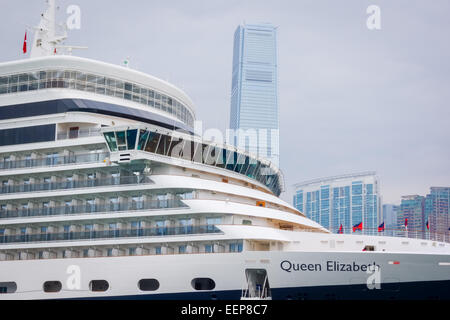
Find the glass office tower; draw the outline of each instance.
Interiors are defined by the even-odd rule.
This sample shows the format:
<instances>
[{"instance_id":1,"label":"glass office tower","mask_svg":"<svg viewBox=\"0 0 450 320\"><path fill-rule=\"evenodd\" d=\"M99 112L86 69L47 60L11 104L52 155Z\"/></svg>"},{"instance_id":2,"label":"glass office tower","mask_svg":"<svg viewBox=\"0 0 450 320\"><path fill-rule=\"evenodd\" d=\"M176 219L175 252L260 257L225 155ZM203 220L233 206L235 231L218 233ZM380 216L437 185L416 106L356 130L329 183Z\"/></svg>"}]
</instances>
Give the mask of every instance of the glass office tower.
<instances>
[{"instance_id":1,"label":"glass office tower","mask_svg":"<svg viewBox=\"0 0 450 320\"><path fill-rule=\"evenodd\" d=\"M398 230L398 220L397 216L400 209L400 206L391 204L383 204L382 207L382 215L383 219L380 221L385 223L385 231L383 235L388 236L395 236L397 235L396 231Z\"/></svg>"},{"instance_id":2,"label":"glass office tower","mask_svg":"<svg viewBox=\"0 0 450 320\"><path fill-rule=\"evenodd\" d=\"M424 230L426 230L431 240L446 241L450 241L450 187L431 187L430 194L427 195L425 200L424 217L424 221L425 225ZM429 228L426 227L427 220L429 224Z\"/></svg>"},{"instance_id":3,"label":"glass office tower","mask_svg":"<svg viewBox=\"0 0 450 320\"><path fill-rule=\"evenodd\" d=\"M407 196L402 196L400 208L397 215L398 221L397 231L396 236L403 236L413 238L425 238L425 230L424 211L425 197L418 195L409 195ZM407 218L407 222L405 221Z\"/></svg>"},{"instance_id":4,"label":"glass office tower","mask_svg":"<svg viewBox=\"0 0 450 320\"><path fill-rule=\"evenodd\" d=\"M246 24L238 26L235 32L234 41L230 120L230 128L236 133L234 139L230 139L234 144L261 157L267 158L279 166L279 132L277 80L277 39L276 28L269 24Z\"/></svg>"},{"instance_id":5,"label":"glass office tower","mask_svg":"<svg viewBox=\"0 0 450 320\"><path fill-rule=\"evenodd\" d=\"M380 216L380 196L378 179L375 172L366 172L363 173L344 175L308 181L295 185L295 191L293 204L298 210L302 212L309 218L321 224L332 232L337 234L342 224L343 229L343 233L352 233L354 225L362 223L362 231L358 230L355 232L361 232L365 234L373 235L377 234L377 229L382 219Z\"/></svg>"}]
</instances>

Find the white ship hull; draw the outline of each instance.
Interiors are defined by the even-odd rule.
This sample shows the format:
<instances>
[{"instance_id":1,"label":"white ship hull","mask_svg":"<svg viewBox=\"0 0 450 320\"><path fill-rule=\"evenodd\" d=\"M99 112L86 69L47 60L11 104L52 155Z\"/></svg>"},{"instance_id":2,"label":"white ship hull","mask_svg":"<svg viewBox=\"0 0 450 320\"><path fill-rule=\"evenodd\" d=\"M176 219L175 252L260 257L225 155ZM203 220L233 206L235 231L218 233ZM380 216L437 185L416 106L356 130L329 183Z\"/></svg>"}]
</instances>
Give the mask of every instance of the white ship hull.
<instances>
[{"instance_id":1,"label":"white ship hull","mask_svg":"<svg viewBox=\"0 0 450 320\"><path fill-rule=\"evenodd\" d=\"M395 254L375 252L348 253L340 252L245 252L239 253L193 254L179 255L118 257L19 261L2 262L0 266L0 281L16 281L18 288L15 293L2 295L2 299L190 299L240 299L247 283L245 269L266 269L272 299L450 299L450 262L448 255L432 254ZM371 274L360 270L362 265L374 265L380 265L380 285L370 290L366 281ZM213 290L197 291L192 288L191 280L198 277L212 279L216 282ZM157 291L145 292L138 289L139 279L157 279L161 285ZM107 280L110 288L105 292L90 292L89 283L92 279ZM62 282L63 289L57 293L44 293L42 289L43 283L50 280ZM80 288L68 289L73 283L73 266L79 267Z\"/></svg>"}]
</instances>

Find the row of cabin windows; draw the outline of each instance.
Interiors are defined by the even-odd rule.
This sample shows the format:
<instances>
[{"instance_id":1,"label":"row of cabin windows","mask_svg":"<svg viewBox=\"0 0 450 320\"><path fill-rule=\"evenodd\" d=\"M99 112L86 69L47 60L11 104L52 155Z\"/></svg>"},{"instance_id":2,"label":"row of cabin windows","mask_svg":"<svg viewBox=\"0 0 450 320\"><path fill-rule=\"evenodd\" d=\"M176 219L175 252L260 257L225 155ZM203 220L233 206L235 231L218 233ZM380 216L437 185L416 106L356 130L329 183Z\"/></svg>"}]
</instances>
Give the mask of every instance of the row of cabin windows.
<instances>
[{"instance_id":1,"label":"row of cabin windows","mask_svg":"<svg viewBox=\"0 0 450 320\"><path fill-rule=\"evenodd\" d=\"M16 183L11 183L7 180L2 181L2 192L5 193L8 186L19 185L23 186L24 191L30 191L26 189L31 185L31 178L26 178L21 181L21 183L15 184ZM73 176L60 177L59 182L65 183L66 187L73 187L75 181ZM111 173L111 175L102 179L111 179L111 183L116 184L120 184L120 173ZM85 180L88 182L88 186L90 185L89 182L92 182L92 186L94 186L95 181L98 180L96 173L88 173ZM33 182L34 185L39 184L46 185L50 186L53 182L51 177L44 177L41 182Z\"/></svg>"},{"instance_id":2,"label":"row of cabin windows","mask_svg":"<svg viewBox=\"0 0 450 320\"><path fill-rule=\"evenodd\" d=\"M215 287L215 283L213 279L209 278L194 278L191 282L192 288L196 290L213 290ZM139 290L144 291L157 291L160 287L160 282L156 279L140 279L137 284ZM105 280L92 280L89 284L89 290L93 292L106 292L110 287L109 282ZM46 281L43 285L43 291L47 293L56 293L62 291L62 283L59 281ZM0 282L0 294L6 294L15 293L17 290L17 284L14 282Z\"/></svg>"},{"instance_id":3,"label":"row of cabin windows","mask_svg":"<svg viewBox=\"0 0 450 320\"><path fill-rule=\"evenodd\" d=\"M206 223L208 227L214 228L214 226L221 223L221 218L207 218ZM186 227L188 228L193 226L191 219L179 219L178 223L180 227ZM133 229L138 229L142 228L142 221L131 221L129 226ZM94 224L85 224L83 230L86 232L94 232ZM156 228L161 228L162 231L165 227L165 220L159 220L155 222ZM120 230L117 223L110 223L106 226L108 230ZM23 235L30 234L24 226L18 230ZM46 226L40 226L40 233L48 233L48 227ZM63 227L64 233L69 233L71 225L64 225ZM0 228L0 236L5 235L6 228Z\"/></svg>"},{"instance_id":4,"label":"row of cabin windows","mask_svg":"<svg viewBox=\"0 0 450 320\"><path fill-rule=\"evenodd\" d=\"M119 197L113 197L106 199L104 204L97 204L95 199L85 199L83 204L79 205L75 205L72 200L64 200L61 205L53 206L48 201L37 204L31 209L28 203L24 203L17 205L13 205L14 209L8 210L8 206L5 204L0 204L0 218L9 217L13 217L35 215L35 216L53 214L53 215L62 214L87 213L106 211L136 210L145 209L146 205L150 207L154 206L158 208L165 208L175 204L172 205L167 194L165 195L157 195L156 199L148 200L144 201L143 195L131 197L131 201L119 201ZM184 194L177 194L175 198L186 199L192 199L193 195L192 192Z\"/></svg>"},{"instance_id":5,"label":"row of cabin windows","mask_svg":"<svg viewBox=\"0 0 450 320\"><path fill-rule=\"evenodd\" d=\"M161 110L175 117L193 127L194 116L188 108L184 104L173 98L165 95L154 90L140 85L112 78L106 78L100 75L82 73L78 71L68 70L44 70L32 72L12 75L0 77L0 95L10 93L39 90L53 88L63 88L82 91L86 91L132 101L148 106L151 109L156 109Z\"/></svg>"},{"instance_id":6,"label":"row of cabin windows","mask_svg":"<svg viewBox=\"0 0 450 320\"><path fill-rule=\"evenodd\" d=\"M45 154L28 154L24 155L16 154L13 156L6 156L0 157L0 170L5 169L14 169L35 167L39 167L60 165L104 161L109 155L108 151L101 149L95 150L84 150L84 153L77 153L70 151L67 153L54 152Z\"/></svg>"}]
</instances>

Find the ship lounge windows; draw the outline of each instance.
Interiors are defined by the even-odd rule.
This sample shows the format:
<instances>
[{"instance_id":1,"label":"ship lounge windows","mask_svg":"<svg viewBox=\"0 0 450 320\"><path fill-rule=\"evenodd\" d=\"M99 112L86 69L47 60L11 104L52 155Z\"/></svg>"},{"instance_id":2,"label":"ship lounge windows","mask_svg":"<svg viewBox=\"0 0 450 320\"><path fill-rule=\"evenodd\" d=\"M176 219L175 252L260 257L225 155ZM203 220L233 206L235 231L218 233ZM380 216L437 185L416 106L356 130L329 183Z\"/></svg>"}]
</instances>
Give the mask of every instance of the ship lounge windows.
<instances>
[{"instance_id":1,"label":"ship lounge windows","mask_svg":"<svg viewBox=\"0 0 450 320\"><path fill-rule=\"evenodd\" d=\"M141 279L138 283L138 288L142 291L155 291L159 289L160 285L159 281L156 279Z\"/></svg>"},{"instance_id":2,"label":"ship lounge windows","mask_svg":"<svg viewBox=\"0 0 450 320\"><path fill-rule=\"evenodd\" d=\"M15 293L17 290L17 286L16 282L0 282L0 294L6 294Z\"/></svg>"},{"instance_id":3,"label":"ship lounge windows","mask_svg":"<svg viewBox=\"0 0 450 320\"><path fill-rule=\"evenodd\" d=\"M215 287L215 283L213 279L209 278L194 278L191 282L192 287L196 290L213 290Z\"/></svg>"},{"instance_id":4,"label":"ship lounge windows","mask_svg":"<svg viewBox=\"0 0 450 320\"><path fill-rule=\"evenodd\" d=\"M117 144L114 132L107 132L109 133L105 133L105 138L109 147L109 149L113 152L118 150L117 148Z\"/></svg>"},{"instance_id":5,"label":"ship lounge windows","mask_svg":"<svg viewBox=\"0 0 450 320\"><path fill-rule=\"evenodd\" d=\"M109 283L105 280L92 280L91 282L90 280L89 287L90 291L95 292L104 292L108 290L109 288Z\"/></svg>"},{"instance_id":6,"label":"ship lounge windows","mask_svg":"<svg viewBox=\"0 0 450 320\"><path fill-rule=\"evenodd\" d=\"M60 281L48 281L44 283L43 288L44 292L49 293L55 293L61 291L62 287L62 285Z\"/></svg>"},{"instance_id":7,"label":"ship lounge windows","mask_svg":"<svg viewBox=\"0 0 450 320\"><path fill-rule=\"evenodd\" d=\"M243 248L243 244L241 243L230 243L229 246L229 252L242 252Z\"/></svg>"}]
</instances>

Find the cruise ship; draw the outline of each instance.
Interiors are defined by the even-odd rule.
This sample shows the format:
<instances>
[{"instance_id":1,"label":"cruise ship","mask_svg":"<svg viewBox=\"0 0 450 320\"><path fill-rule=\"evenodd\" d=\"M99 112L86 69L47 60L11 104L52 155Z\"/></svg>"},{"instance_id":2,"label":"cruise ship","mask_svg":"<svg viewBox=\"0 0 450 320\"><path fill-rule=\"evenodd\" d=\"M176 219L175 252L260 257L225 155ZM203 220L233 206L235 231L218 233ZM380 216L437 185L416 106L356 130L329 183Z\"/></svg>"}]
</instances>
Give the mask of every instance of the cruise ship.
<instances>
[{"instance_id":1,"label":"cruise ship","mask_svg":"<svg viewBox=\"0 0 450 320\"><path fill-rule=\"evenodd\" d=\"M0 299L199 299L203 300L360 299L450 299L450 243L418 239L331 233L279 198L285 187L281 170L268 161L229 145L205 140L193 130L196 117L193 102L183 91L165 81L127 67L70 55L73 48L61 44L67 34L57 35L54 0L50 0L32 39L30 58L0 64Z\"/></svg>"}]
</instances>

